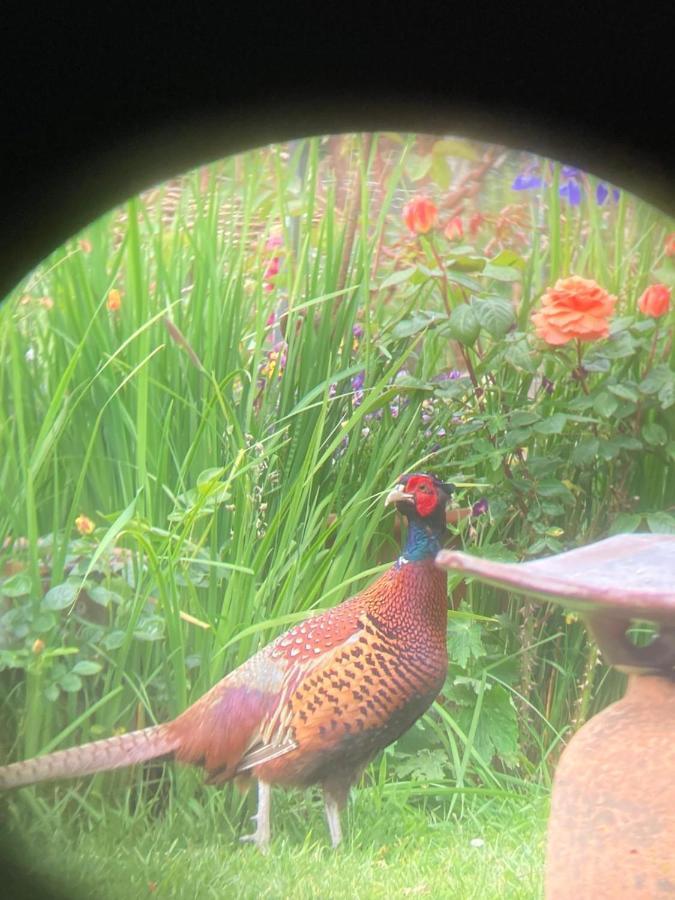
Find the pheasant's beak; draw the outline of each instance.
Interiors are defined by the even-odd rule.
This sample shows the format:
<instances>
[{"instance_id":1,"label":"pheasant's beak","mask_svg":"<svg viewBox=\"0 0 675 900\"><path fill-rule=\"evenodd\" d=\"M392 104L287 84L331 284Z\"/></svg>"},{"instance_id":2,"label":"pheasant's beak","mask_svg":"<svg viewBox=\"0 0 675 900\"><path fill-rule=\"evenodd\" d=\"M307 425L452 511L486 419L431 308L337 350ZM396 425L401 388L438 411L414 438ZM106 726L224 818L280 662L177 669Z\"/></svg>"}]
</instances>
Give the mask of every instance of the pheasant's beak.
<instances>
[{"instance_id":1,"label":"pheasant's beak","mask_svg":"<svg viewBox=\"0 0 675 900\"><path fill-rule=\"evenodd\" d=\"M391 491L387 496L385 500L385 506L401 502L414 502L414 495L404 492L403 485L399 485Z\"/></svg>"}]
</instances>

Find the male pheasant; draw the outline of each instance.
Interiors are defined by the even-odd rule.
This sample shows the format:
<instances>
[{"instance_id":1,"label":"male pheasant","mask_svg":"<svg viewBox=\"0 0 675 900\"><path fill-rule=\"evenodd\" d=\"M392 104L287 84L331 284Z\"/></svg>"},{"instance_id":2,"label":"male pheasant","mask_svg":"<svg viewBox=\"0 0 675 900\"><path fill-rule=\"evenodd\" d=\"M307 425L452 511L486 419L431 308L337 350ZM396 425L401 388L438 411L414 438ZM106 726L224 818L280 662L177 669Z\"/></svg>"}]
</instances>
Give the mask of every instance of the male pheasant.
<instances>
[{"instance_id":1,"label":"male pheasant","mask_svg":"<svg viewBox=\"0 0 675 900\"><path fill-rule=\"evenodd\" d=\"M334 848L341 842L340 812L351 786L378 751L397 739L428 709L444 683L447 667L446 631L447 611L446 574L433 564L445 533L445 505L454 487L426 474L407 475L386 498L408 521L407 539L403 553L375 582L354 597L291 628L228 675L173 721L0 768L0 788L11 788L42 781L108 770L163 756L205 767L208 782L216 784L241 776L258 779L258 807L255 833L246 837L265 851L270 839L270 786L322 786L329 830Z\"/></svg>"}]
</instances>

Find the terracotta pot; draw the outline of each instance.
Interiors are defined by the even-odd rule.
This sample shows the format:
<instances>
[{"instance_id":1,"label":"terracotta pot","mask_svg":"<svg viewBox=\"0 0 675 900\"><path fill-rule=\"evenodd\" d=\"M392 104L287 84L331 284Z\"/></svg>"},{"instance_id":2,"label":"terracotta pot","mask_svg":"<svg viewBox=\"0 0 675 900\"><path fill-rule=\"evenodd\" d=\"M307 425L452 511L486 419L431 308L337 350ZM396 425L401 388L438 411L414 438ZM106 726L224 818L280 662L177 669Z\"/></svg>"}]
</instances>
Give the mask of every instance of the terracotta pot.
<instances>
[{"instance_id":1,"label":"terracotta pot","mask_svg":"<svg viewBox=\"0 0 675 900\"><path fill-rule=\"evenodd\" d=\"M548 835L545 884L547 900L587 900L675 897L675 680L656 675L631 675L626 695L585 724L573 738L562 755L555 775Z\"/></svg>"}]
</instances>

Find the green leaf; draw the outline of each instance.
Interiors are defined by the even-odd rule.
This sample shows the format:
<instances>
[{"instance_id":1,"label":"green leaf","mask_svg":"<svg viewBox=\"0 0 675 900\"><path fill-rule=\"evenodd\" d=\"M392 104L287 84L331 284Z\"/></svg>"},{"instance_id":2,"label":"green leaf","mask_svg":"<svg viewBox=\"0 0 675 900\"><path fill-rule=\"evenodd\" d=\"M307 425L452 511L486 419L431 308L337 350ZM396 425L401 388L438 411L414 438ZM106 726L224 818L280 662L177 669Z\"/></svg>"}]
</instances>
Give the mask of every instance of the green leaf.
<instances>
[{"instance_id":1,"label":"green leaf","mask_svg":"<svg viewBox=\"0 0 675 900\"><path fill-rule=\"evenodd\" d=\"M622 399L637 403L639 399L639 395L636 387L623 384L615 384L606 386L610 392L616 396Z\"/></svg>"},{"instance_id":2,"label":"green leaf","mask_svg":"<svg viewBox=\"0 0 675 900\"><path fill-rule=\"evenodd\" d=\"M624 533L633 533L639 529L643 517L639 514L620 513L615 519L608 532L609 536Z\"/></svg>"},{"instance_id":3,"label":"green leaf","mask_svg":"<svg viewBox=\"0 0 675 900\"><path fill-rule=\"evenodd\" d=\"M643 426L641 433L645 442L651 446L665 446L668 442L668 437L667 433L663 427L657 423L650 423Z\"/></svg>"},{"instance_id":4,"label":"green leaf","mask_svg":"<svg viewBox=\"0 0 675 900\"><path fill-rule=\"evenodd\" d=\"M412 181L417 181L425 177L429 171L432 160L431 154L427 154L423 156L415 156L411 155L408 159L407 168L407 173Z\"/></svg>"},{"instance_id":5,"label":"green leaf","mask_svg":"<svg viewBox=\"0 0 675 900\"><path fill-rule=\"evenodd\" d=\"M465 669L470 658L478 659L485 655L485 650L482 640L482 626L474 621L454 619L448 626L447 636L448 654L451 662Z\"/></svg>"},{"instance_id":6,"label":"green leaf","mask_svg":"<svg viewBox=\"0 0 675 900\"><path fill-rule=\"evenodd\" d=\"M67 581L50 589L44 597L42 603L47 609L56 610L62 610L72 605L76 601L80 588L79 583Z\"/></svg>"},{"instance_id":7,"label":"green leaf","mask_svg":"<svg viewBox=\"0 0 675 900\"><path fill-rule=\"evenodd\" d=\"M521 273L519 269L509 266L501 266L497 265L493 262L488 262L483 269L481 273L484 277L488 277L501 282L515 282L521 280Z\"/></svg>"},{"instance_id":8,"label":"green leaf","mask_svg":"<svg viewBox=\"0 0 675 900\"><path fill-rule=\"evenodd\" d=\"M567 416L561 413L556 413L532 425L534 431L540 434L560 434L564 430L567 420Z\"/></svg>"},{"instance_id":9,"label":"green leaf","mask_svg":"<svg viewBox=\"0 0 675 900\"><path fill-rule=\"evenodd\" d=\"M452 175L450 167L444 156L437 154L433 154L430 170L430 175L434 182L444 191L449 187Z\"/></svg>"},{"instance_id":10,"label":"green leaf","mask_svg":"<svg viewBox=\"0 0 675 900\"><path fill-rule=\"evenodd\" d=\"M537 495L544 498L557 498L564 502L570 504L574 502L574 497L570 490L561 482L556 479L545 479L537 483L536 491Z\"/></svg>"},{"instance_id":11,"label":"green leaf","mask_svg":"<svg viewBox=\"0 0 675 900\"><path fill-rule=\"evenodd\" d=\"M75 664L72 670L73 673L83 676L90 676L99 673L102 669L102 665L96 662L89 660L81 660Z\"/></svg>"},{"instance_id":12,"label":"green leaf","mask_svg":"<svg viewBox=\"0 0 675 900\"><path fill-rule=\"evenodd\" d=\"M13 598L27 595L31 592L32 584L30 576L23 572L19 572L6 579L0 586L0 595Z\"/></svg>"},{"instance_id":13,"label":"green leaf","mask_svg":"<svg viewBox=\"0 0 675 900\"><path fill-rule=\"evenodd\" d=\"M465 303L456 307L452 312L449 322L449 330L453 337L463 344L469 346L473 344L477 338L480 331L480 324L471 306Z\"/></svg>"},{"instance_id":14,"label":"green leaf","mask_svg":"<svg viewBox=\"0 0 675 900\"><path fill-rule=\"evenodd\" d=\"M599 446L599 442L597 438L588 438L581 441L574 448L571 455L571 460L574 464L581 465L588 465L595 461L598 453Z\"/></svg>"},{"instance_id":15,"label":"green leaf","mask_svg":"<svg viewBox=\"0 0 675 900\"><path fill-rule=\"evenodd\" d=\"M59 686L65 691L69 693L74 693L78 691L82 688L82 682L80 676L71 671L58 679Z\"/></svg>"},{"instance_id":16,"label":"green leaf","mask_svg":"<svg viewBox=\"0 0 675 900\"><path fill-rule=\"evenodd\" d=\"M409 281L414 274L418 271L416 266L404 269L395 271L385 279L380 285L380 290L384 290Z\"/></svg>"},{"instance_id":17,"label":"green leaf","mask_svg":"<svg viewBox=\"0 0 675 900\"><path fill-rule=\"evenodd\" d=\"M461 272L478 273L482 273L486 265L486 261L484 257L479 256L468 253L458 253L455 255L450 255L446 261L447 266L453 274L455 270Z\"/></svg>"},{"instance_id":18,"label":"green leaf","mask_svg":"<svg viewBox=\"0 0 675 900\"><path fill-rule=\"evenodd\" d=\"M121 630L115 630L105 635L101 640L101 644L105 649L110 650L118 649L124 643L126 636L125 632Z\"/></svg>"},{"instance_id":19,"label":"green leaf","mask_svg":"<svg viewBox=\"0 0 675 900\"><path fill-rule=\"evenodd\" d=\"M539 421L541 418L540 414L531 410L517 410L512 413L511 418L511 424L513 427L520 428L527 426Z\"/></svg>"},{"instance_id":20,"label":"green leaf","mask_svg":"<svg viewBox=\"0 0 675 900\"><path fill-rule=\"evenodd\" d=\"M47 685L43 692L46 699L51 702L54 702L58 699L60 692L58 685L54 683Z\"/></svg>"},{"instance_id":21,"label":"green leaf","mask_svg":"<svg viewBox=\"0 0 675 900\"><path fill-rule=\"evenodd\" d=\"M604 418L610 418L616 410L619 404L619 402L615 396L603 390L595 399L593 403L593 409L596 414Z\"/></svg>"},{"instance_id":22,"label":"green leaf","mask_svg":"<svg viewBox=\"0 0 675 900\"><path fill-rule=\"evenodd\" d=\"M661 534L675 534L675 516L666 512L660 511L646 515L647 523L651 532Z\"/></svg>"},{"instance_id":23,"label":"green leaf","mask_svg":"<svg viewBox=\"0 0 675 900\"><path fill-rule=\"evenodd\" d=\"M499 684L494 684L485 689L482 695L482 705L474 736L473 744L480 757L490 762L496 754L507 764L514 765L518 758L518 731L517 714L509 692ZM469 732L474 712L473 707L460 707L455 716L459 725L465 733Z\"/></svg>"},{"instance_id":24,"label":"green leaf","mask_svg":"<svg viewBox=\"0 0 675 900\"><path fill-rule=\"evenodd\" d=\"M642 380L639 386L640 391L647 395L657 394L667 385L675 380L675 375L666 364L660 364L653 367L646 377Z\"/></svg>"},{"instance_id":25,"label":"green leaf","mask_svg":"<svg viewBox=\"0 0 675 900\"><path fill-rule=\"evenodd\" d=\"M623 331L618 334L611 337L608 340L603 346L603 354L610 359L616 359L625 358L634 354L637 346L635 340L628 331Z\"/></svg>"},{"instance_id":26,"label":"green leaf","mask_svg":"<svg viewBox=\"0 0 675 900\"><path fill-rule=\"evenodd\" d=\"M504 353L504 360L518 370L534 374L537 368L539 358L539 354L529 346L526 339L520 339L509 346Z\"/></svg>"},{"instance_id":27,"label":"green leaf","mask_svg":"<svg viewBox=\"0 0 675 900\"><path fill-rule=\"evenodd\" d=\"M515 315L512 304L503 298L494 297L476 301L471 304L480 324L491 336L497 339L502 338L515 323Z\"/></svg>"},{"instance_id":28,"label":"green leaf","mask_svg":"<svg viewBox=\"0 0 675 900\"><path fill-rule=\"evenodd\" d=\"M396 323L391 332L392 337L396 339L404 338L412 336L422 331L440 321L447 321L447 315L428 310L416 310L409 319L405 319Z\"/></svg>"},{"instance_id":29,"label":"green leaf","mask_svg":"<svg viewBox=\"0 0 675 900\"><path fill-rule=\"evenodd\" d=\"M108 589L101 585L96 585L92 587L87 587L87 594L91 599L91 600L104 607L109 607L112 602L117 604L121 603L122 599L120 595Z\"/></svg>"},{"instance_id":30,"label":"green leaf","mask_svg":"<svg viewBox=\"0 0 675 900\"><path fill-rule=\"evenodd\" d=\"M512 250L508 249L504 249L489 261L494 266L515 268L523 270L525 268L526 264L525 260L519 255Z\"/></svg>"},{"instance_id":31,"label":"green leaf","mask_svg":"<svg viewBox=\"0 0 675 900\"><path fill-rule=\"evenodd\" d=\"M424 748L414 755L408 755L396 761L394 767L397 776L402 779L410 778L415 781L428 782L436 782L443 781L446 776L444 767L448 761L448 755L444 750Z\"/></svg>"}]
</instances>

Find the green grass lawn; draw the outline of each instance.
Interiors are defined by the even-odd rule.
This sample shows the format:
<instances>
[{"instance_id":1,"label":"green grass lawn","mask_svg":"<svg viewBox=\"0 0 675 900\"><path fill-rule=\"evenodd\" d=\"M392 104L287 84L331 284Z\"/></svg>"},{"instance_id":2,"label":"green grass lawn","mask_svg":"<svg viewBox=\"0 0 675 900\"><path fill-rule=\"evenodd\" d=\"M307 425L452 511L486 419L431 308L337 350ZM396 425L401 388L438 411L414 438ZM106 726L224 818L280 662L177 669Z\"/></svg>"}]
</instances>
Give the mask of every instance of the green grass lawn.
<instances>
[{"instance_id":1,"label":"green grass lawn","mask_svg":"<svg viewBox=\"0 0 675 900\"><path fill-rule=\"evenodd\" d=\"M457 818L445 818L439 813L385 801L378 811L369 800L369 791L363 791L350 804L345 820L346 841L335 853L329 848L318 803L308 800L304 807L304 822L296 815L287 820L282 798L270 855L264 857L250 845L241 845L230 832L225 818L218 826L213 810L170 815L154 822L147 815L130 818L107 811L103 824L87 829L81 816L64 827L62 818L55 817L37 820L21 834L22 852L36 878L42 875L66 896L116 900L150 896L161 898L371 898L389 897L536 898L542 894L547 799L522 799L466 810Z\"/></svg>"}]
</instances>

